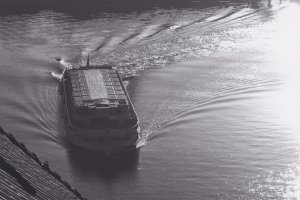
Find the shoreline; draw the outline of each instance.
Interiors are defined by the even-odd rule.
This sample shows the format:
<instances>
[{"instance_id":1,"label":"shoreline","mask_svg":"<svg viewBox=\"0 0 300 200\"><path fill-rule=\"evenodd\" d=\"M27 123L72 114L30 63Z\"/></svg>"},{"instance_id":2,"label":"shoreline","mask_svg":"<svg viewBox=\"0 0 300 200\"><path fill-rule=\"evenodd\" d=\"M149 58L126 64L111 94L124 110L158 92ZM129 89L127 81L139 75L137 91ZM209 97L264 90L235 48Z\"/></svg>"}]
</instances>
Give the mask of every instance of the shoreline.
<instances>
[{"instance_id":1,"label":"shoreline","mask_svg":"<svg viewBox=\"0 0 300 200\"><path fill-rule=\"evenodd\" d=\"M69 199L87 200L74 188L72 188L68 182L62 179L60 175L56 172L50 169L49 165L47 161L43 162L40 160L36 154L27 149L25 145L17 140L12 134L6 131L0 126L0 144L1 148L0 152L1 160L1 169L0 171L1 179L5 179L1 176L3 176L10 181L9 186L14 188L14 190L18 190L18 194L9 194L12 195L17 195L22 193L26 194L26 190L23 188L24 191L20 191L20 184L22 187L22 182L30 185L30 187L34 189L36 193L28 195L32 198L32 195L37 198L46 197L51 197L56 198L55 193L61 193L58 195L69 197L73 197ZM0 191L0 196L5 193L10 191ZM47 193L47 190L51 191L51 194ZM45 182L44 178L50 182ZM45 190L40 191L41 187ZM15 176L12 175L17 173L17 175ZM5 182L4 184L4 190L5 188ZM43 176L38 176L39 174Z\"/></svg>"}]
</instances>

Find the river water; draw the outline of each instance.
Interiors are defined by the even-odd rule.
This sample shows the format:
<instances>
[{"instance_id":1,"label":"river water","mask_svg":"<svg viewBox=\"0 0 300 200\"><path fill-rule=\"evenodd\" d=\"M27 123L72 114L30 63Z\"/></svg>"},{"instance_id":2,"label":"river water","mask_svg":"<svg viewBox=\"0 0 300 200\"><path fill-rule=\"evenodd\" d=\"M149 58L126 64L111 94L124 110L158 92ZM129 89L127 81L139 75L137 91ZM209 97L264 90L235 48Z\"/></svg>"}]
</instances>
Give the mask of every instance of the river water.
<instances>
[{"instance_id":1,"label":"river water","mask_svg":"<svg viewBox=\"0 0 300 200\"><path fill-rule=\"evenodd\" d=\"M146 9L113 9L115 11L79 8L65 9L40 9L27 11L1 12L0 23L0 124L39 156L41 160L47 160L50 166L86 197L92 200L101 199L234 199L300 199L300 112L299 99L300 11L299 2L283 0L265 1L211 1L207 4L203 1L193 1L187 6L154 7ZM140 149L139 153L111 159L72 150L66 141L63 109L57 81L50 76L51 72L60 73L54 58L59 56L75 65L85 62L88 52L93 63L108 63L118 68L123 76L135 76L125 83L140 120L142 133L138 145Z\"/></svg>"}]
</instances>

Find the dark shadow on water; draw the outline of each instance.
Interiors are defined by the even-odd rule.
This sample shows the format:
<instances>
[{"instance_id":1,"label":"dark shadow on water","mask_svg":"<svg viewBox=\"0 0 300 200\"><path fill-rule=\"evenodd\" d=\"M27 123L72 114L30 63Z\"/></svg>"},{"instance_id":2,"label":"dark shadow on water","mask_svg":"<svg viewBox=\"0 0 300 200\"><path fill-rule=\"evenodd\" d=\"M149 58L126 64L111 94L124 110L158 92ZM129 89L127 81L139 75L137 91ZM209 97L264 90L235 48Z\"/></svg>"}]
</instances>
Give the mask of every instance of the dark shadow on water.
<instances>
[{"instance_id":1,"label":"dark shadow on water","mask_svg":"<svg viewBox=\"0 0 300 200\"><path fill-rule=\"evenodd\" d=\"M137 169L139 161L139 149L132 149L117 154L109 157L99 153L94 153L81 150L73 148L70 148L69 153L69 159L72 166L73 170L77 171L82 176L96 177L102 179L106 181L110 181L118 178L124 176L135 176L137 172Z\"/></svg>"},{"instance_id":2,"label":"dark shadow on water","mask_svg":"<svg viewBox=\"0 0 300 200\"><path fill-rule=\"evenodd\" d=\"M66 13L78 17L90 17L98 14L102 12L112 12L114 13L119 12L123 13L135 11L142 11L153 8L158 7L168 8L169 7L181 7L187 5L191 0L29 0L25 1L19 0L0 0L0 15L26 13L31 14L36 13L42 10L49 10Z\"/></svg>"},{"instance_id":3,"label":"dark shadow on water","mask_svg":"<svg viewBox=\"0 0 300 200\"><path fill-rule=\"evenodd\" d=\"M44 10L48 10L56 12L61 12L69 15L79 20L83 20L93 18L103 13L122 13L143 12L147 10L158 8L162 8L167 9L171 8L182 9L182 8L186 9L190 8L195 9L201 9L210 7L215 6L221 6L243 4L249 4L249 7L255 8L262 4L266 4L267 0L231 0L227 1L219 0L150 0L29 0L25 1L19 0L0 0L0 16L20 14L34 14Z\"/></svg>"}]
</instances>

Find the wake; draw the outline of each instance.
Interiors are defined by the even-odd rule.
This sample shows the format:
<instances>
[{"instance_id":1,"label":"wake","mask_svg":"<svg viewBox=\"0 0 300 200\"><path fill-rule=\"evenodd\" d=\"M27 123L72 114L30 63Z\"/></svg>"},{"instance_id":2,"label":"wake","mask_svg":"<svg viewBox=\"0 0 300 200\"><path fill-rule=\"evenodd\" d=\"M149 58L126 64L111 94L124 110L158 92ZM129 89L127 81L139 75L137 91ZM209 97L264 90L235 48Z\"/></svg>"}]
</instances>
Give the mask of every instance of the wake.
<instances>
[{"instance_id":1,"label":"wake","mask_svg":"<svg viewBox=\"0 0 300 200\"><path fill-rule=\"evenodd\" d=\"M58 68L63 71L61 73L51 72L51 76L55 79L59 81L61 81L64 73L66 71L64 70L70 69L74 68L73 67L71 63L67 62L62 59L58 57L55 57L56 61L58 61Z\"/></svg>"}]
</instances>

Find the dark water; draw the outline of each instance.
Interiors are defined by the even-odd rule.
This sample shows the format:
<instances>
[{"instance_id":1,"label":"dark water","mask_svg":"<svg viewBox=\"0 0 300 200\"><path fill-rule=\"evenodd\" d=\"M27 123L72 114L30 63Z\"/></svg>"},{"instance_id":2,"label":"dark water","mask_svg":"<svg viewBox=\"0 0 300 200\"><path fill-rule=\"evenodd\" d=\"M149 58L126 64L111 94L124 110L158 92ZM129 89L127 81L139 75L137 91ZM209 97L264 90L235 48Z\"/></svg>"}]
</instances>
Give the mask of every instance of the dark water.
<instances>
[{"instance_id":1,"label":"dark water","mask_svg":"<svg viewBox=\"0 0 300 200\"><path fill-rule=\"evenodd\" d=\"M0 21L0 124L23 142L43 160L48 160L49 164L84 195L90 199L273 199L300 199L300 173L299 82L300 8L297 1L229 1L194 2L186 6L155 7L141 10L133 9L127 10L97 11L84 12L78 8L68 10L56 9L2 13ZM94 63L111 63L120 70L123 76L137 75L127 82L127 88L140 119L142 131L139 154L127 155L118 159L105 159L98 156L76 152L70 149L65 138L64 116L58 89L58 82L50 76L51 72L59 73L54 57L60 55L66 60L78 64L85 61L88 51Z\"/></svg>"}]
</instances>

